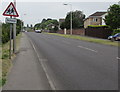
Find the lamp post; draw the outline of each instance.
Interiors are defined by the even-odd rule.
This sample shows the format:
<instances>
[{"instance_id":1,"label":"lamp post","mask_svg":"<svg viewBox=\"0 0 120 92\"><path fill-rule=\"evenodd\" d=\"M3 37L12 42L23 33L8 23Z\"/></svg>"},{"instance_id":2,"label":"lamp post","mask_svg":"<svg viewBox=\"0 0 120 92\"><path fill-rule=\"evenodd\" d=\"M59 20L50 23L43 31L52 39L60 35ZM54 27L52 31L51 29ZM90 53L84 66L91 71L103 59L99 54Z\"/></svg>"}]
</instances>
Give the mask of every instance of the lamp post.
<instances>
[{"instance_id":1,"label":"lamp post","mask_svg":"<svg viewBox=\"0 0 120 92\"><path fill-rule=\"evenodd\" d=\"M24 23L23 16L24 15L24 16L27 14L24 14L22 15L21 13L21 33L23 31L23 27Z\"/></svg>"},{"instance_id":2,"label":"lamp post","mask_svg":"<svg viewBox=\"0 0 120 92\"><path fill-rule=\"evenodd\" d=\"M62 4L65 5L69 5L70 7L71 14L70 23L70 33L72 36L72 4Z\"/></svg>"}]
</instances>

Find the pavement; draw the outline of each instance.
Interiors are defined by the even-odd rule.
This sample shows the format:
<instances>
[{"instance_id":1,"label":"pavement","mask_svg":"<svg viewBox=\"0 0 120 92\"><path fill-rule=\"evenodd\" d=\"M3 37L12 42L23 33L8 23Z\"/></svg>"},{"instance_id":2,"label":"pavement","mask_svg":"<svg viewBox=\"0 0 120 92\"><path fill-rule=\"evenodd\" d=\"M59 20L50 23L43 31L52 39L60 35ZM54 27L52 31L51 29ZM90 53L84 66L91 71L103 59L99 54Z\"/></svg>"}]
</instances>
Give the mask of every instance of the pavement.
<instances>
[{"instance_id":1,"label":"pavement","mask_svg":"<svg viewBox=\"0 0 120 92\"><path fill-rule=\"evenodd\" d=\"M33 48L31 43L25 34L22 34L20 49L19 54L18 52L17 56L13 62L13 66L8 76L8 77L7 81L8 80L6 84L3 88L3 90L49 90L51 89L46 76L44 71Z\"/></svg>"}]
</instances>

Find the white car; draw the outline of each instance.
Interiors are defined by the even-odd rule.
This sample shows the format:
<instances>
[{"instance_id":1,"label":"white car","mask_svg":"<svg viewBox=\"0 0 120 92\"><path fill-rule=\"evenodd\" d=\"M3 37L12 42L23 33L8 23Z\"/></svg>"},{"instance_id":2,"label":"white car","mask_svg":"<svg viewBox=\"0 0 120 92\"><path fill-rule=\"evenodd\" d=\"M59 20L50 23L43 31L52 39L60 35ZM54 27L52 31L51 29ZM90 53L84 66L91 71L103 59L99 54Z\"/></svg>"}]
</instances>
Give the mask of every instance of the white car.
<instances>
[{"instance_id":1,"label":"white car","mask_svg":"<svg viewBox=\"0 0 120 92\"><path fill-rule=\"evenodd\" d=\"M43 31L41 30L35 30L36 33L41 33Z\"/></svg>"}]
</instances>

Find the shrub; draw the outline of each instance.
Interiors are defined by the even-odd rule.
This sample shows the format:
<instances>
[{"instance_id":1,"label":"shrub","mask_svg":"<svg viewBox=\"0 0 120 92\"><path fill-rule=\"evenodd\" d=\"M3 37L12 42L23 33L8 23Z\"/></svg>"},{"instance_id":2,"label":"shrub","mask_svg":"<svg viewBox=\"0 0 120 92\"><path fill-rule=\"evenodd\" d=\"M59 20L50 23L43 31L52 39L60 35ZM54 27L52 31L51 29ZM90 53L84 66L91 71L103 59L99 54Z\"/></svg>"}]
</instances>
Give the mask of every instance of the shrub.
<instances>
[{"instance_id":1,"label":"shrub","mask_svg":"<svg viewBox=\"0 0 120 92\"><path fill-rule=\"evenodd\" d=\"M114 29L112 35L115 35L116 33L120 33L120 29Z\"/></svg>"},{"instance_id":2,"label":"shrub","mask_svg":"<svg viewBox=\"0 0 120 92\"><path fill-rule=\"evenodd\" d=\"M88 28L108 28L108 26L106 25L89 25Z\"/></svg>"},{"instance_id":3,"label":"shrub","mask_svg":"<svg viewBox=\"0 0 120 92\"><path fill-rule=\"evenodd\" d=\"M10 24L6 23L2 23L2 42L3 44L9 41L10 40L10 36L9 38L10 34ZM20 32L21 28L21 20L17 19L16 30L16 34L17 36ZM12 37L13 39L13 34Z\"/></svg>"}]
</instances>

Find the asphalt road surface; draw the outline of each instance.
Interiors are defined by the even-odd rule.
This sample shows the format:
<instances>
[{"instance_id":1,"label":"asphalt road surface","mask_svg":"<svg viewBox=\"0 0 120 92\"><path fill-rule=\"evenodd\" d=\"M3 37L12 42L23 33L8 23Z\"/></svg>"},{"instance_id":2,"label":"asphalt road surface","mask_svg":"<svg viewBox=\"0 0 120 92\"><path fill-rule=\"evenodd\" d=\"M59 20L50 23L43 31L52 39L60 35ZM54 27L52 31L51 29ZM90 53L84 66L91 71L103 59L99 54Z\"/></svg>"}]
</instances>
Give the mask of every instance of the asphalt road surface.
<instances>
[{"instance_id":1,"label":"asphalt road surface","mask_svg":"<svg viewBox=\"0 0 120 92\"><path fill-rule=\"evenodd\" d=\"M25 34L27 35L27 36L30 40L33 46L39 61L40 62L42 63L43 69L45 72L48 80L50 84L52 89L61 90L117 90L118 88L118 49L117 47L104 45L93 43L77 40L73 39L65 38L57 36L40 33L29 32Z\"/></svg>"}]
</instances>

